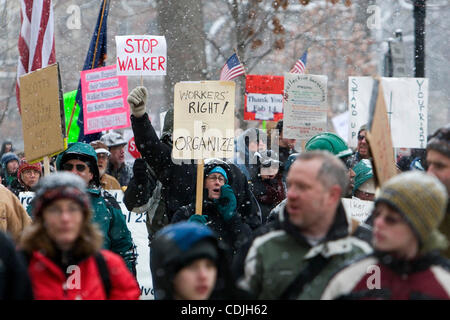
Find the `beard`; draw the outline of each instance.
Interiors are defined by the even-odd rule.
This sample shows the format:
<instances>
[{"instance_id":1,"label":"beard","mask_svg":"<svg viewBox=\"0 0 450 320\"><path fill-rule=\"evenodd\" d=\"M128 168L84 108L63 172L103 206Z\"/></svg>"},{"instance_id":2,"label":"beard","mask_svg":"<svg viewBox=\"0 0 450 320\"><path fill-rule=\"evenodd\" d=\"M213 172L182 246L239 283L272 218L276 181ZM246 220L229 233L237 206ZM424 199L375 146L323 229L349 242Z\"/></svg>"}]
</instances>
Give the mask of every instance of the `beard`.
<instances>
[{"instance_id":1,"label":"beard","mask_svg":"<svg viewBox=\"0 0 450 320\"><path fill-rule=\"evenodd\" d=\"M99 166L99 174L101 178L105 173L106 171L106 168L100 168Z\"/></svg>"}]
</instances>

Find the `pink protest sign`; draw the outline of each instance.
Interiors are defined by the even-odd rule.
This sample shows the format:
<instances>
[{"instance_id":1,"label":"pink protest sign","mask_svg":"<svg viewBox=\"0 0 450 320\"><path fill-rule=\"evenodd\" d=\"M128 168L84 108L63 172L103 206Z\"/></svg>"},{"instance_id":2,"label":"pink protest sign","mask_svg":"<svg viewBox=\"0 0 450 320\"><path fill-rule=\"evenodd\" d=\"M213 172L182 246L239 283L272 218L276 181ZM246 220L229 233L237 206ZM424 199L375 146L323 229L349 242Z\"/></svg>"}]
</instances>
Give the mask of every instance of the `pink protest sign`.
<instances>
[{"instance_id":1,"label":"pink protest sign","mask_svg":"<svg viewBox=\"0 0 450 320\"><path fill-rule=\"evenodd\" d=\"M127 76L118 76L116 70L116 65L104 67L90 70L81 71L81 83L83 103L84 123L84 133L89 134L107 130L130 127L130 112L128 104L126 100L128 93Z\"/></svg>"}]
</instances>

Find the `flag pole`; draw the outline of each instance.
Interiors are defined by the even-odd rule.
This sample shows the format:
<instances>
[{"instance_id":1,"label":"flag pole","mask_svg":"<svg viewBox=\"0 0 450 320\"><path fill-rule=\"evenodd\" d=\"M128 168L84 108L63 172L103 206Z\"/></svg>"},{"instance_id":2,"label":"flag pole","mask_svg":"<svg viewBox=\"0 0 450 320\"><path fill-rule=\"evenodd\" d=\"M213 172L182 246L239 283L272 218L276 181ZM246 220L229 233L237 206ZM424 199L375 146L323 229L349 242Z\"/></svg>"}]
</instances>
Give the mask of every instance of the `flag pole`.
<instances>
[{"instance_id":1,"label":"flag pole","mask_svg":"<svg viewBox=\"0 0 450 320\"><path fill-rule=\"evenodd\" d=\"M91 70L94 69L95 58L96 56L98 45L99 40L100 36L100 32L102 28L103 23L103 19L106 6L106 3L110 0L103 0L102 11L102 13L98 29L97 30L97 36L96 43L94 49L93 60L91 66ZM72 108L71 115L67 131L66 136L69 137L70 130L73 119L73 117L77 103L76 99L73 107Z\"/></svg>"},{"instance_id":2,"label":"flag pole","mask_svg":"<svg viewBox=\"0 0 450 320\"><path fill-rule=\"evenodd\" d=\"M240 59L237 51L236 48L233 48L236 55L240 63L242 64L244 72L244 75L247 76L244 65L241 61Z\"/></svg>"}]
</instances>

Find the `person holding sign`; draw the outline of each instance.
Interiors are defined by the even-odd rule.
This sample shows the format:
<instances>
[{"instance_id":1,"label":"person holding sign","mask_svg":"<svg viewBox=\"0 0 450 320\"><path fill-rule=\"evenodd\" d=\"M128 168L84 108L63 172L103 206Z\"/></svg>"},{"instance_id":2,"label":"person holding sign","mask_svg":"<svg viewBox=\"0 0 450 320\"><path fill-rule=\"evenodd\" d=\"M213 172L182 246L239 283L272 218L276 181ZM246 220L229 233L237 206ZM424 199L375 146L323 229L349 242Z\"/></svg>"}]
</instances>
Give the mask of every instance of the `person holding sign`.
<instances>
[{"instance_id":1,"label":"person holding sign","mask_svg":"<svg viewBox=\"0 0 450 320\"><path fill-rule=\"evenodd\" d=\"M328 284L321 298L326 299L375 299L379 300L450 299L449 289L450 267L450 261L440 255L439 250L448 246L448 240L437 230L444 217L447 204L447 193L445 188L437 178L418 171L413 171L400 174L387 181L382 187L375 201L372 244L375 250L372 254L354 261L349 261L344 268L337 272Z\"/></svg>"},{"instance_id":2,"label":"person holding sign","mask_svg":"<svg viewBox=\"0 0 450 320\"><path fill-rule=\"evenodd\" d=\"M93 147L85 143L78 142L70 144L68 148L63 152L59 154L56 160L57 171L68 171L73 173L80 177L84 180L88 187L87 191L91 198L91 202L94 213L92 218L94 222L98 224L104 236L103 247L120 255L125 261L127 266L132 273L136 275L136 260L135 247L133 243L131 235L119 205L112 195L100 187L100 177L97 162L97 155Z\"/></svg>"},{"instance_id":3,"label":"person holding sign","mask_svg":"<svg viewBox=\"0 0 450 320\"><path fill-rule=\"evenodd\" d=\"M174 120L173 109L169 109L165 117L161 140L156 133L146 111L146 104L148 93L146 87L138 87L129 92L128 101L131 111L131 122L137 148L148 165L154 171L156 180L160 182L162 186L160 196L164 205L156 216L163 217L162 221L151 223L160 228L163 224L165 219L171 220L175 212L182 206L188 205L194 201L197 172L196 164L184 162L177 164L172 161L172 139ZM257 203L248 186L247 179L236 165L227 163L231 170L231 186L237 199L237 209L242 218L253 230L261 225L261 221ZM130 188L126 190L124 199L127 209L146 204L153 193L134 187L134 185L139 186L142 182L137 183L135 176L130 182ZM154 228L149 228L149 235L154 232ZM150 186L154 187L155 183L150 181ZM136 160L135 165L141 166ZM148 175L149 180L154 178ZM137 197L142 198L136 202ZM161 204L159 198L157 202Z\"/></svg>"},{"instance_id":4,"label":"person holding sign","mask_svg":"<svg viewBox=\"0 0 450 320\"><path fill-rule=\"evenodd\" d=\"M91 199L86 191L84 180L78 176L68 172L58 172L45 177L38 184L36 194L32 204L33 223L24 233L19 246L27 259L28 265L28 271L31 278L34 300L137 300L140 295L138 284L120 256L108 250L101 250L103 238L102 234L96 225L92 223Z\"/></svg>"},{"instance_id":5,"label":"person holding sign","mask_svg":"<svg viewBox=\"0 0 450 320\"><path fill-rule=\"evenodd\" d=\"M217 158L216 161L211 160L205 164L204 173L205 171L203 199L202 215L195 214L195 202L177 209L170 223L174 223L185 220L193 221L207 225L216 232L219 238L235 253L240 247L251 235L251 231L247 224L243 223L240 216L237 212L237 199L231 186L232 178L230 166Z\"/></svg>"}]
</instances>

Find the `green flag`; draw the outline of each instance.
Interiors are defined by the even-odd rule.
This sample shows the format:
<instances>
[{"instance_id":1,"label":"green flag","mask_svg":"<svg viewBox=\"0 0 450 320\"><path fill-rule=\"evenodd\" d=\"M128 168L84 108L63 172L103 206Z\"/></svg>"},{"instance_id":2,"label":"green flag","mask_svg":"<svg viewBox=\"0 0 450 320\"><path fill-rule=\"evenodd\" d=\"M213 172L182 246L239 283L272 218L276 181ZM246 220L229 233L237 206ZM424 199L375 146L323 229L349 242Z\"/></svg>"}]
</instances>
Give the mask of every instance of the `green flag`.
<instances>
[{"instance_id":1,"label":"green flag","mask_svg":"<svg viewBox=\"0 0 450 320\"><path fill-rule=\"evenodd\" d=\"M77 90L75 90L64 94L64 106L65 114L66 134L70 120L72 109L75 103L76 93L77 95ZM72 121L67 143L76 142L77 143L80 130L79 126L77 125L77 121L80 110L79 106L77 104Z\"/></svg>"}]
</instances>

